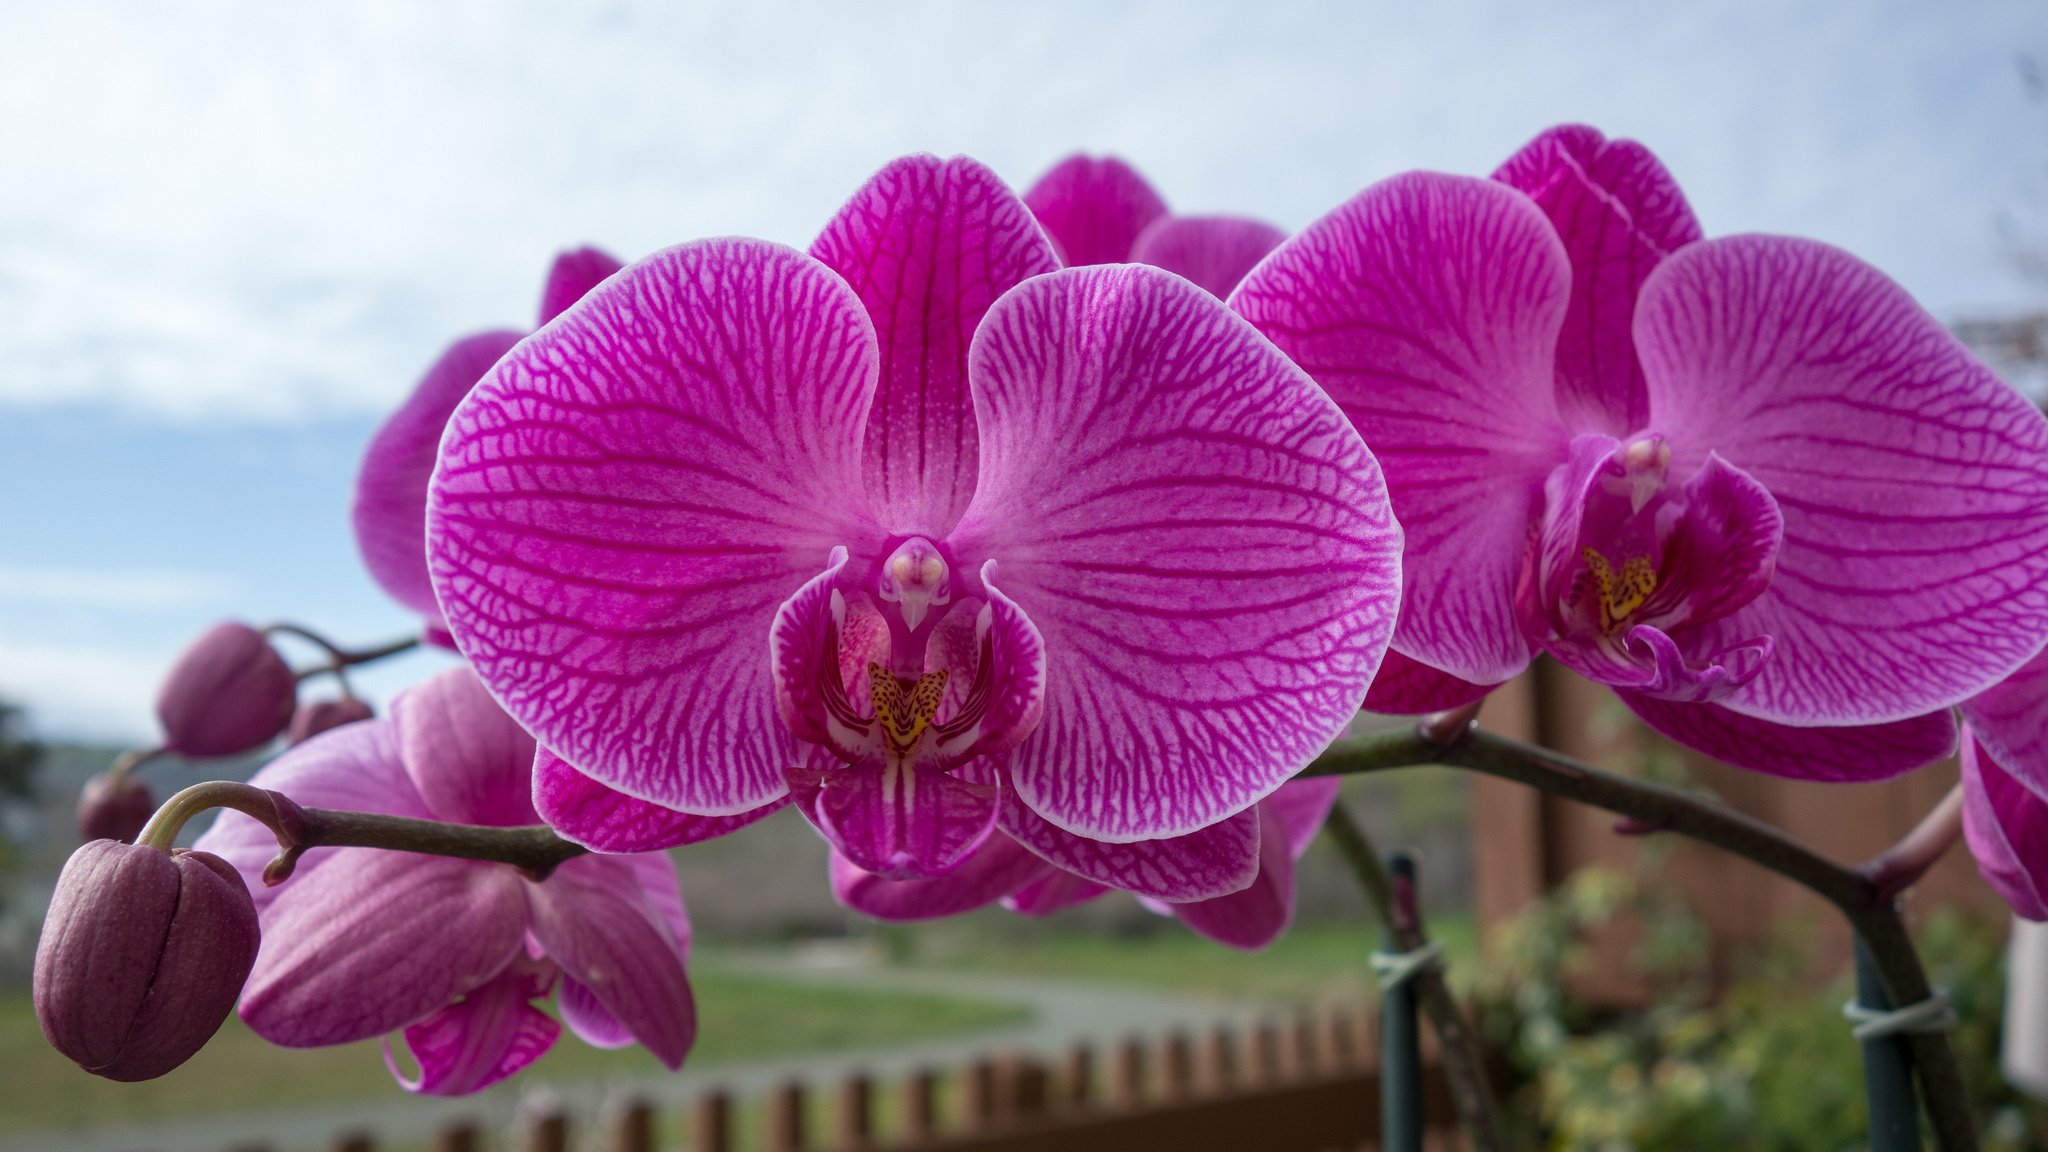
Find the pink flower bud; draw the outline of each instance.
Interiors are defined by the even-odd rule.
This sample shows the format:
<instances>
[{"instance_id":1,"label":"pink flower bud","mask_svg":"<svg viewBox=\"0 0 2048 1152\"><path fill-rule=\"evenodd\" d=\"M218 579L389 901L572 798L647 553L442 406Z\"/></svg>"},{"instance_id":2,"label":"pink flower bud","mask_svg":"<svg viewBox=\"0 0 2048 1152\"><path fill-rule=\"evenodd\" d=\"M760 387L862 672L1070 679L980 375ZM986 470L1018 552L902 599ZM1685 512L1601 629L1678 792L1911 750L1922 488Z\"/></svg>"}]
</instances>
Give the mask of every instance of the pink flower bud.
<instances>
[{"instance_id":1,"label":"pink flower bud","mask_svg":"<svg viewBox=\"0 0 2048 1152\"><path fill-rule=\"evenodd\" d=\"M259 747L283 732L291 720L296 700L296 676L259 631L238 622L224 622L205 632L175 663L158 696L157 713L164 730L166 749L188 757L233 756Z\"/></svg>"},{"instance_id":2,"label":"pink flower bud","mask_svg":"<svg viewBox=\"0 0 2048 1152\"><path fill-rule=\"evenodd\" d=\"M155 811L156 805L152 792L147 784L124 772L119 773L110 771L91 777L82 788L77 811L77 824L81 841L109 840L131 844Z\"/></svg>"},{"instance_id":3,"label":"pink flower bud","mask_svg":"<svg viewBox=\"0 0 2048 1152\"><path fill-rule=\"evenodd\" d=\"M33 997L39 1024L51 1044L87 1071L113 1080L134 1081L159 1077L183 1063L212 1037L234 1005L259 951L258 918L245 884L229 864L210 853L180 850L168 854L154 847L98 840L76 849L62 871L43 928L33 969Z\"/></svg>"},{"instance_id":4,"label":"pink flower bud","mask_svg":"<svg viewBox=\"0 0 2048 1152\"><path fill-rule=\"evenodd\" d=\"M345 697L340 699L312 701L299 706L293 715L286 736L286 745L296 745L320 733L339 726L373 718L374 712L368 704L354 697Z\"/></svg>"}]
</instances>

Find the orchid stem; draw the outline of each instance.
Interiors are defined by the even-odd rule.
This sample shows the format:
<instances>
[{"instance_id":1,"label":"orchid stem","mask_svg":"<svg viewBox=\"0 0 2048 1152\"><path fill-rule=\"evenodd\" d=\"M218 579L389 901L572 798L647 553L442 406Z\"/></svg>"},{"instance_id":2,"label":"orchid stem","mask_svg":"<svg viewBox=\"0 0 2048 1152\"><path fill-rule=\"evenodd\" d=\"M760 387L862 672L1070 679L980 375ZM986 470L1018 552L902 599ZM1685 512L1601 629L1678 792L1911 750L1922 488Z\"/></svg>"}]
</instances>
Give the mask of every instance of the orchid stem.
<instances>
[{"instance_id":1,"label":"orchid stem","mask_svg":"<svg viewBox=\"0 0 2048 1152\"><path fill-rule=\"evenodd\" d=\"M1892 847L1860 866L1857 871L1874 886L1882 896L1896 897L1918 882L1962 836L1962 815L1964 800L1962 786L1957 783L1916 827Z\"/></svg>"},{"instance_id":2,"label":"orchid stem","mask_svg":"<svg viewBox=\"0 0 2048 1152\"><path fill-rule=\"evenodd\" d=\"M169 852L186 821L211 808L233 808L261 822L277 836L281 853L265 870L265 883L278 884L289 876L303 852L320 847L365 847L502 863L517 867L536 880L543 879L563 862L586 853L587 849L561 838L545 825L496 827L456 824L376 813L301 807L278 793L237 782L212 781L185 788L160 806L136 841Z\"/></svg>"},{"instance_id":3,"label":"orchid stem","mask_svg":"<svg viewBox=\"0 0 2048 1152\"><path fill-rule=\"evenodd\" d=\"M1411 978L1421 1006L1438 1037L1440 1058L1462 1126L1474 1152L1504 1152L1507 1146L1475 1033L1451 995L1441 967L1432 965ZM1324 827L1346 861L1387 934L1402 951L1412 952L1427 946L1428 938L1418 914L1404 915L1396 894L1394 882L1366 831L1340 800L1331 810Z\"/></svg>"},{"instance_id":4,"label":"orchid stem","mask_svg":"<svg viewBox=\"0 0 2048 1152\"><path fill-rule=\"evenodd\" d=\"M1482 731L1467 722L1462 732L1446 732L1443 725L1427 719L1415 728L1340 740L1303 771L1304 776L1352 774L1431 764L1462 768L1520 782L1544 792L1603 809L1711 844L1750 860L1804 886L1835 905L1867 943L1893 1004L1916 1005L1933 992L1894 898L1860 870L1839 865L1761 821L1701 797L1655 783L1609 773L1545 749ZM1912 1033L1909 1038L1931 1122L1943 1152L1973 1152L1979 1145L1967 1093L1945 1032Z\"/></svg>"},{"instance_id":5,"label":"orchid stem","mask_svg":"<svg viewBox=\"0 0 2048 1152\"><path fill-rule=\"evenodd\" d=\"M329 662L304 671L299 674L300 679L328 672L338 673L344 668L374 662L418 648L421 642L418 636L410 636L365 649L351 650L342 648L321 634L303 626L289 623L273 623L262 630L267 635L281 634L293 636L311 643L329 655Z\"/></svg>"}]
</instances>

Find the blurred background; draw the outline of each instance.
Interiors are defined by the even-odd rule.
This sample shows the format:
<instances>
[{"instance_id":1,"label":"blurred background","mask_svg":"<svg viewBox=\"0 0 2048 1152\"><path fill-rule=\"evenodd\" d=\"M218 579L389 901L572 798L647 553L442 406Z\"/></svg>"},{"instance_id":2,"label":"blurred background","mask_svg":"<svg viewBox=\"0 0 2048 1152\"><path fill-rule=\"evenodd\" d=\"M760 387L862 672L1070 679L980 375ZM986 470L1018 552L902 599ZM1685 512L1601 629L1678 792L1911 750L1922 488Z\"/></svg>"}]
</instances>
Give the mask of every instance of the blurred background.
<instances>
[{"instance_id":1,"label":"blurred background","mask_svg":"<svg viewBox=\"0 0 2048 1152\"><path fill-rule=\"evenodd\" d=\"M26 970L81 780L152 736L155 683L181 645L218 618L305 621L350 644L391 640L414 626L362 571L346 523L352 473L370 432L451 338L478 329L528 325L553 253L589 242L628 258L698 235L745 233L801 246L872 170L905 151L969 152L1021 187L1075 149L1123 155L1181 212L1245 213L1298 229L1376 179L1415 167L1484 174L1545 126L1576 119L1649 144L1683 184L1708 232L1804 233L1847 248L1887 271L2037 399L2048 391L2048 9L2037 0L1948 2L1091 4L122 4L6 5L0 74L0 697L18 709L0 730L0 1147L213 1148L260 1137L311 1147L358 1120L412 1140L440 1112L393 1089L374 1048L278 1054L232 1025L198 1062L152 1086L116 1087L77 1073L43 1046L26 1003ZM1350 801L1386 845L1420 849L1428 907L1471 989L1501 988L1492 1035L1524 1067L1530 1108L1570 1147L1831 1147L1858 1115L1853 1050L1839 1033L1838 945L1803 904L1762 894L1733 909L1715 863L1608 844L1599 822L1420 770L1351 785ZM824 849L796 818L678 854L704 944L698 970L706 1026L686 1078L745 1078L852 1053L958 1051L996 1039L1207 1020L1259 1007L1363 996L1373 931L1337 862L1319 845L1304 875L1299 927L1265 957L1239 957L1116 900L1039 924L992 913L926 928L880 929L835 907L823 882ZM1545 672L1502 726L1595 733L1583 754L1738 794L1746 785L1669 753ZM1963 864L1944 883L1936 962L1974 975L1979 1019L1995 1025L2001 922ZM599 1054L567 1038L539 1069L479 1105L497 1116L527 1094L649 1079L652 1059ZM1893 790L1813 819L1882 844L1919 801ZM1995 1081L1995 1031L1977 1038L1980 1075L2010 1147L2038 1146L2039 1122ZM377 703L451 657L416 653L354 678ZM1561 1040L1591 1019L1633 1021L1590 1049ZM1796 822L1811 800L1731 794ZM1725 1123L1729 1142L1667 1143L1657 1135ZM166 795L196 770L160 764L144 773ZM1582 955L1533 944L1587 936ZM1770 1070L1799 1068L1778 1097Z\"/></svg>"}]
</instances>

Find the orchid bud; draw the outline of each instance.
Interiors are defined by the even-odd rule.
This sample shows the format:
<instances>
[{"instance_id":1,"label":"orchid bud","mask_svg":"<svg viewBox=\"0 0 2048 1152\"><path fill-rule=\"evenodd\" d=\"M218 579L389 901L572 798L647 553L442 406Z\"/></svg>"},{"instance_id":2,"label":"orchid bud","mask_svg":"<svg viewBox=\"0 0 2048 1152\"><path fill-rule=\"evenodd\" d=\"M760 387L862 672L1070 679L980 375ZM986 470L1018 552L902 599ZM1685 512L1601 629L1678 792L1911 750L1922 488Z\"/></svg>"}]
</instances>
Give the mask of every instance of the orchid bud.
<instances>
[{"instance_id":1,"label":"orchid bud","mask_svg":"<svg viewBox=\"0 0 2048 1152\"><path fill-rule=\"evenodd\" d=\"M230 756L257 749L284 731L291 719L296 701L296 675L259 631L239 622L224 622L207 631L177 660L158 695L157 714L164 731L166 749L188 757Z\"/></svg>"},{"instance_id":2,"label":"orchid bud","mask_svg":"<svg viewBox=\"0 0 2048 1152\"><path fill-rule=\"evenodd\" d=\"M76 849L62 871L42 930L33 971L33 997L38 1020L49 1043L87 1071L113 1080L134 1081L159 1077L183 1063L213 1036L235 1004L255 960L259 942L258 918L246 885L231 866L213 854L97 840Z\"/></svg>"},{"instance_id":3,"label":"orchid bud","mask_svg":"<svg viewBox=\"0 0 2048 1152\"><path fill-rule=\"evenodd\" d=\"M368 704L356 697L344 697L339 699L313 701L300 705L293 714L286 736L286 745L296 745L320 733L343 725L373 718L374 712Z\"/></svg>"},{"instance_id":4,"label":"orchid bud","mask_svg":"<svg viewBox=\"0 0 2048 1152\"><path fill-rule=\"evenodd\" d=\"M81 841L110 840L125 844L132 843L155 811L156 803L148 785L127 772L111 771L91 777L82 788L77 809L77 825Z\"/></svg>"}]
</instances>

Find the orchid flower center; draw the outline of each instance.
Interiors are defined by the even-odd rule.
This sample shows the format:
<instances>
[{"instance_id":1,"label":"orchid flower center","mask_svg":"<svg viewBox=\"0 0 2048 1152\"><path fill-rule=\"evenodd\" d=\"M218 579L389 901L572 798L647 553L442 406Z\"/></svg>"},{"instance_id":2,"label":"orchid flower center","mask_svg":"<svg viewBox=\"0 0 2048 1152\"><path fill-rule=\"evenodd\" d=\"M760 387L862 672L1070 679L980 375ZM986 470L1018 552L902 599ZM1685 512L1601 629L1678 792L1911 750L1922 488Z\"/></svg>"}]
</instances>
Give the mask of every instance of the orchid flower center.
<instances>
[{"instance_id":1,"label":"orchid flower center","mask_svg":"<svg viewBox=\"0 0 2048 1152\"><path fill-rule=\"evenodd\" d=\"M1583 601L1591 601L1589 615L1597 615L1602 633L1610 636L1621 632L1628 624L1631 617L1649 601L1657 586L1657 573L1648 556L1632 556L1623 563L1618 571L1597 548L1588 547L1582 551L1587 570L1574 589L1573 599Z\"/></svg>"},{"instance_id":2,"label":"orchid flower center","mask_svg":"<svg viewBox=\"0 0 2048 1152\"><path fill-rule=\"evenodd\" d=\"M951 585L948 565L936 546L922 537L911 537L899 545L883 564L875 593L881 602L895 606L905 628L913 634L917 631L933 608L942 608L951 602Z\"/></svg>"}]
</instances>

